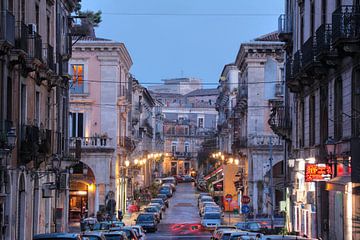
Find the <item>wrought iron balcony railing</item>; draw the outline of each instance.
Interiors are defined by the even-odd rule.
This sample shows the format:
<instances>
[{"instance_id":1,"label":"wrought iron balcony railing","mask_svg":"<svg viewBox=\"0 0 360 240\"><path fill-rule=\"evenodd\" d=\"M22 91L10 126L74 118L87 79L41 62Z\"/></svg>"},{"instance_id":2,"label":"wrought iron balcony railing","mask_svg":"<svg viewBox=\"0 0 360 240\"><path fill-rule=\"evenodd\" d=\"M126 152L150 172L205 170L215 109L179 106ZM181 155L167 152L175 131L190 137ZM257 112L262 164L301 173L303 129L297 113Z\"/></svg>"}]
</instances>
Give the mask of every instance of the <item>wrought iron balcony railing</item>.
<instances>
[{"instance_id":1,"label":"wrought iron balcony railing","mask_svg":"<svg viewBox=\"0 0 360 240\"><path fill-rule=\"evenodd\" d=\"M276 134L282 137L287 138L289 137L291 126L290 112L289 107L283 106L274 106L271 111L270 117L268 122L271 128L274 132Z\"/></svg>"},{"instance_id":2,"label":"wrought iron balcony railing","mask_svg":"<svg viewBox=\"0 0 360 240\"><path fill-rule=\"evenodd\" d=\"M360 36L360 5L342 5L337 9L333 12L332 16L333 38L334 43L336 43L343 40L347 41L356 39L359 40Z\"/></svg>"},{"instance_id":3,"label":"wrought iron balcony railing","mask_svg":"<svg viewBox=\"0 0 360 240\"><path fill-rule=\"evenodd\" d=\"M293 59L291 57L287 57L285 64L285 74L286 80L287 82L293 80L294 76L294 64L293 66L294 62Z\"/></svg>"},{"instance_id":4,"label":"wrought iron balcony railing","mask_svg":"<svg viewBox=\"0 0 360 240\"><path fill-rule=\"evenodd\" d=\"M302 53L299 49L294 55L293 64L293 72L294 76L298 75L299 74L302 67Z\"/></svg>"},{"instance_id":5,"label":"wrought iron balcony railing","mask_svg":"<svg viewBox=\"0 0 360 240\"><path fill-rule=\"evenodd\" d=\"M301 53L302 51L301 64L302 64L301 67L304 68L316 62L317 61L316 57L317 53L316 38L315 36L311 36L302 46Z\"/></svg>"},{"instance_id":6,"label":"wrought iron balcony railing","mask_svg":"<svg viewBox=\"0 0 360 240\"><path fill-rule=\"evenodd\" d=\"M28 53L30 58L35 58L41 61L42 59L42 41L41 36L37 33L36 32L28 34Z\"/></svg>"},{"instance_id":7,"label":"wrought iron balcony railing","mask_svg":"<svg viewBox=\"0 0 360 240\"><path fill-rule=\"evenodd\" d=\"M278 19L278 33L281 34L287 34L292 33L292 29L291 18L289 15L285 14L281 14Z\"/></svg>"},{"instance_id":8,"label":"wrought iron balcony railing","mask_svg":"<svg viewBox=\"0 0 360 240\"><path fill-rule=\"evenodd\" d=\"M6 11L1 11L0 31L0 42L9 44L12 46L16 45L15 44L15 17L11 12L4 10Z\"/></svg>"},{"instance_id":9,"label":"wrought iron balcony railing","mask_svg":"<svg viewBox=\"0 0 360 240\"><path fill-rule=\"evenodd\" d=\"M112 139L108 137L71 137L69 140L69 147L75 149L76 145L76 140L80 140L81 142L81 147L82 149L99 148L97 149L106 148L113 148Z\"/></svg>"},{"instance_id":10,"label":"wrought iron balcony railing","mask_svg":"<svg viewBox=\"0 0 360 240\"><path fill-rule=\"evenodd\" d=\"M23 21L19 21L17 22L16 23L16 28L15 43L15 47L18 49L20 49L26 52L28 51L28 28Z\"/></svg>"},{"instance_id":11,"label":"wrought iron balcony railing","mask_svg":"<svg viewBox=\"0 0 360 240\"><path fill-rule=\"evenodd\" d=\"M43 59L46 60L47 65L51 70L55 70L54 59L54 48L49 44L43 44Z\"/></svg>"},{"instance_id":12,"label":"wrought iron balcony railing","mask_svg":"<svg viewBox=\"0 0 360 240\"><path fill-rule=\"evenodd\" d=\"M317 55L325 54L329 53L331 49L332 39L332 25L330 24L323 24L317 29L316 34L316 35Z\"/></svg>"}]
</instances>

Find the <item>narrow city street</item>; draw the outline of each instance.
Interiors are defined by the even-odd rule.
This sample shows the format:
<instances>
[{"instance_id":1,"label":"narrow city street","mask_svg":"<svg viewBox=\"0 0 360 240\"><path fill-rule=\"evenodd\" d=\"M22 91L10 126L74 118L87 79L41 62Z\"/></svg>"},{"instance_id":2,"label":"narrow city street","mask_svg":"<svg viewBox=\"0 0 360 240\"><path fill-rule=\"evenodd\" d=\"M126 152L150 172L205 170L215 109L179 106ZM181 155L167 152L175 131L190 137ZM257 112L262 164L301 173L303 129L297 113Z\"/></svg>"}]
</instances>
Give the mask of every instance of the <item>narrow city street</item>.
<instances>
[{"instance_id":1,"label":"narrow city street","mask_svg":"<svg viewBox=\"0 0 360 240\"><path fill-rule=\"evenodd\" d=\"M171 239L189 239L187 240L196 239L209 239L211 234L207 231L202 230L201 228L196 199L197 195L192 183L181 183L177 185L177 190L174 196L170 199L169 206L164 215L163 218L158 227L158 231L155 233L148 233L146 237L150 240Z\"/></svg>"}]
</instances>

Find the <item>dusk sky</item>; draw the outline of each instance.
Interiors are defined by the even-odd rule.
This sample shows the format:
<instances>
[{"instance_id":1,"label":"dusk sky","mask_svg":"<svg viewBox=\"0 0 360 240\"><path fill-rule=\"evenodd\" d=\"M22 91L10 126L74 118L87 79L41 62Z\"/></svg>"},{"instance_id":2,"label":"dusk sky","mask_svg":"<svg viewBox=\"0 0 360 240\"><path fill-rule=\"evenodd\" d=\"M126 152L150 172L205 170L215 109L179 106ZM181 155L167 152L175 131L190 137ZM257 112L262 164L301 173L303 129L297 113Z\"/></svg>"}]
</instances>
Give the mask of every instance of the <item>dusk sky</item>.
<instances>
[{"instance_id":1,"label":"dusk sky","mask_svg":"<svg viewBox=\"0 0 360 240\"><path fill-rule=\"evenodd\" d=\"M220 75L224 65L234 61L241 43L249 41L261 35L277 30L278 17L284 10L284 0L279 0L190 0L82 0L82 10L102 10L102 22L96 30L96 36L123 42L126 46L134 62L131 71L139 81L145 85L160 83L163 78L189 77L198 77L204 80L205 87L216 87Z\"/></svg>"}]
</instances>

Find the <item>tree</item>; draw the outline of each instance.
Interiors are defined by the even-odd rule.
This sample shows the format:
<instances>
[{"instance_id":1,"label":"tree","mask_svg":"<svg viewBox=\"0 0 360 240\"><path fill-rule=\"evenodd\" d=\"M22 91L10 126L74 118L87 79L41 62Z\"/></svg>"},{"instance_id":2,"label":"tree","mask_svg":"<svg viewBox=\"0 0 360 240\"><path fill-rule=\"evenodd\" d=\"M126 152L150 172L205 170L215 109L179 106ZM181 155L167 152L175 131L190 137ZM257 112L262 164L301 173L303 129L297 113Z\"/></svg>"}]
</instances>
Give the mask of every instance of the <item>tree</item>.
<instances>
[{"instance_id":1,"label":"tree","mask_svg":"<svg viewBox=\"0 0 360 240\"><path fill-rule=\"evenodd\" d=\"M95 12L95 11L88 10L84 11L81 10L82 6L81 5L81 1L82 0L78 1L75 7L74 13L79 16L85 17L86 21L86 22L90 23L93 27L98 27L102 20L101 15L102 17L102 13L100 10Z\"/></svg>"}]
</instances>

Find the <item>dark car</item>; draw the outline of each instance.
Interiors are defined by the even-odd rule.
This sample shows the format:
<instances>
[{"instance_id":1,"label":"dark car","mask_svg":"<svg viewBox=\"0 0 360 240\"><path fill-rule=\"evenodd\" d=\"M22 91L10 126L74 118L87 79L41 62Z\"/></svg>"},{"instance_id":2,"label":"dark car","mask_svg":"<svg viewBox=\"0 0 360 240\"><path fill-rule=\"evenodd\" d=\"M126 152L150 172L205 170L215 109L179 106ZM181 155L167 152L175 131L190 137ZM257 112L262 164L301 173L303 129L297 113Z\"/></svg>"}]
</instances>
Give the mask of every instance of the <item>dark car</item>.
<instances>
[{"instance_id":1,"label":"dark car","mask_svg":"<svg viewBox=\"0 0 360 240\"><path fill-rule=\"evenodd\" d=\"M176 179L177 183L181 183L185 181L184 180L182 176L178 175L176 175L172 176Z\"/></svg>"},{"instance_id":2,"label":"dark car","mask_svg":"<svg viewBox=\"0 0 360 240\"><path fill-rule=\"evenodd\" d=\"M235 226L236 228L244 231L259 232L261 230L262 226L258 222L254 222L248 221L250 222L239 222L235 224Z\"/></svg>"},{"instance_id":3,"label":"dark car","mask_svg":"<svg viewBox=\"0 0 360 240\"><path fill-rule=\"evenodd\" d=\"M163 211L167 210L166 209L166 207L165 203L162 198L154 198L150 200L150 203L156 203L160 204Z\"/></svg>"},{"instance_id":4,"label":"dark car","mask_svg":"<svg viewBox=\"0 0 360 240\"><path fill-rule=\"evenodd\" d=\"M135 222L136 222L136 225L138 225L142 227L146 232L150 231L155 232L157 231L157 223L155 215L152 213L140 213L137 218Z\"/></svg>"},{"instance_id":5,"label":"dark car","mask_svg":"<svg viewBox=\"0 0 360 240\"><path fill-rule=\"evenodd\" d=\"M168 187L161 187L159 191L160 194L164 194L168 197L172 197L172 192L170 188Z\"/></svg>"},{"instance_id":6,"label":"dark car","mask_svg":"<svg viewBox=\"0 0 360 240\"><path fill-rule=\"evenodd\" d=\"M157 194L156 198L159 198L163 199L164 202L166 207L168 208L169 206L169 202L168 198L166 194Z\"/></svg>"},{"instance_id":7,"label":"dark car","mask_svg":"<svg viewBox=\"0 0 360 240\"><path fill-rule=\"evenodd\" d=\"M194 178L188 175L185 175L184 178L184 182L194 182Z\"/></svg>"},{"instance_id":8,"label":"dark car","mask_svg":"<svg viewBox=\"0 0 360 240\"><path fill-rule=\"evenodd\" d=\"M106 239L107 240L128 240L128 239L125 232L121 231L115 231L111 232L108 232L104 233L104 235Z\"/></svg>"},{"instance_id":9,"label":"dark car","mask_svg":"<svg viewBox=\"0 0 360 240\"><path fill-rule=\"evenodd\" d=\"M159 211L159 209L153 206L149 206L144 208L144 212L154 213L156 216L158 222L160 222L160 221L162 218L162 213L163 212Z\"/></svg>"},{"instance_id":10,"label":"dark car","mask_svg":"<svg viewBox=\"0 0 360 240\"><path fill-rule=\"evenodd\" d=\"M33 236L33 240L81 240L81 236L79 234L69 233L48 233L44 234L37 234Z\"/></svg>"}]
</instances>

